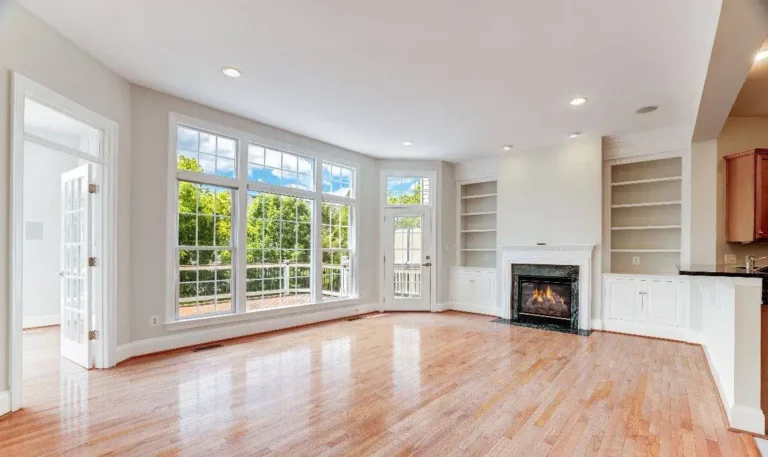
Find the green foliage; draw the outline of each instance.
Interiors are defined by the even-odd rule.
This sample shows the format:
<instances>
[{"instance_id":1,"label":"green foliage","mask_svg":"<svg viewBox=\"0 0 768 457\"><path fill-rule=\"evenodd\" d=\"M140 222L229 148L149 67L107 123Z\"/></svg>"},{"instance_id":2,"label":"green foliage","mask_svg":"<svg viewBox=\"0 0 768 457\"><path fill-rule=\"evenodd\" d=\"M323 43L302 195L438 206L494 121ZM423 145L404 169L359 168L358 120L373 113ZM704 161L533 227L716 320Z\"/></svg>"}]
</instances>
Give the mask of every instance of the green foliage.
<instances>
[{"instance_id":1,"label":"green foliage","mask_svg":"<svg viewBox=\"0 0 768 457\"><path fill-rule=\"evenodd\" d=\"M246 215L246 233L247 263L310 263L312 219L312 201L305 199L266 193L258 193L249 197ZM229 246L231 237L232 192L227 189L179 181L179 246ZM321 211L323 228L321 240L323 248L348 248L350 206L323 203ZM193 258L194 251L183 251L180 260L181 265L197 265L213 264L215 260L211 251L200 251L200 255ZM198 172L204 171L197 160L179 156L178 169ZM231 251L219 251L219 262L226 264L231 263ZM214 211L216 222L214 231Z\"/></svg>"},{"instance_id":2,"label":"green foliage","mask_svg":"<svg viewBox=\"0 0 768 457\"><path fill-rule=\"evenodd\" d=\"M387 203L391 205L422 205L422 182L420 179L414 188L408 191L411 193L404 193L389 191L387 197Z\"/></svg>"}]
</instances>

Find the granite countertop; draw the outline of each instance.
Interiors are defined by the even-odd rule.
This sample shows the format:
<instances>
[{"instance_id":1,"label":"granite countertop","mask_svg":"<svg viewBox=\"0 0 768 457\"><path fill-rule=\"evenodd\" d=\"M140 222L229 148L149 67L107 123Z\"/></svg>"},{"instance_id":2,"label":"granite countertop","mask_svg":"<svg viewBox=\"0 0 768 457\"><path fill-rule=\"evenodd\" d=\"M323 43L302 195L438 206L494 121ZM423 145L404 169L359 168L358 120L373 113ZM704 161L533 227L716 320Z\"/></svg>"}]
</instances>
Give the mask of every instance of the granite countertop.
<instances>
[{"instance_id":1,"label":"granite countertop","mask_svg":"<svg viewBox=\"0 0 768 457\"><path fill-rule=\"evenodd\" d=\"M711 264L683 264L677 266L680 275L697 276L708 276L760 278L768 278L768 271L761 271L758 269L751 272L747 272L745 267L741 265Z\"/></svg>"}]
</instances>

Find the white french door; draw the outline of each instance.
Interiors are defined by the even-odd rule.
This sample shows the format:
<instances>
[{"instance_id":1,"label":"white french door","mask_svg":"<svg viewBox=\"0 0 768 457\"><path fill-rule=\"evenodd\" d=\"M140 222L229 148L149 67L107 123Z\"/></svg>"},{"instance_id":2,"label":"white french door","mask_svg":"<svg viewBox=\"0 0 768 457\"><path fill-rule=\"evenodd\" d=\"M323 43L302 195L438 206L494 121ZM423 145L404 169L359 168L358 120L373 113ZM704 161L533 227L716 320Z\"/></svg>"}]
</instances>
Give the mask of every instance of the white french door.
<instances>
[{"instance_id":1,"label":"white french door","mask_svg":"<svg viewBox=\"0 0 768 457\"><path fill-rule=\"evenodd\" d=\"M430 251L431 247L431 216L428 208L385 209L384 240L384 278L385 302L384 306L385 310L429 311L431 300L431 273L433 255Z\"/></svg>"},{"instance_id":2,"label":"white french door","mask_svg":"<svg viewBox=\"0 0 768 457\"><path fill-rule=\"evenodd\" d=\"M86 368L92 368L92 346L89 339L92 323L93 300L92 291L92 269L89 265L93 247L91 195L88 190L92 175L91 164L86 164L70 171L63 173L61 179L61 232L62 236L61 251L60 294L61 316L60 332L61 336L61 356L66 358Z\"/></svg>"}]
</instances>

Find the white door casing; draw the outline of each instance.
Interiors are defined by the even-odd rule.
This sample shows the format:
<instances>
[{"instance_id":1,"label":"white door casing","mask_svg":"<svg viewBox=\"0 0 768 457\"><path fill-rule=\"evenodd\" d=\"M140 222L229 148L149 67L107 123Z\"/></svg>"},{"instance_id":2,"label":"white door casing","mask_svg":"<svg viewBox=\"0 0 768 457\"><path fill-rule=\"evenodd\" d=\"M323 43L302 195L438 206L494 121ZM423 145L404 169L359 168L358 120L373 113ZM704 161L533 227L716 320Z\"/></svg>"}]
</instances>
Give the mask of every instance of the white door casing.
<instances>
[{"instance_id":1,"label":"white door casing","mask_svg":"<svg viewBox=\"0 0 768 457\"><path fill-rule=\"evenodd\" d=\"M408 208L396 209L386 209L384 229L384 309L389 310L414 311L431 311L431 269L434 264L434 256L431 252L431 214L428 208Z\"/></svg>"},{"instance_id":2,"label":"white door casing","mask_svg":"<svg viewBox=\"0 0 768 457\"><path fill-rule=\"evenodd\" d=\"M86 368L92 368L92 347L89 337L92 328L93 298L93 277L89 259L93 257L93 221L91 196L89 189L92 174L91 165L87 164L62 174L61 183L61 262L60 283L61 325L60 329L61 339L61 356L66 358Z\"/></svg>"}]
</instances>

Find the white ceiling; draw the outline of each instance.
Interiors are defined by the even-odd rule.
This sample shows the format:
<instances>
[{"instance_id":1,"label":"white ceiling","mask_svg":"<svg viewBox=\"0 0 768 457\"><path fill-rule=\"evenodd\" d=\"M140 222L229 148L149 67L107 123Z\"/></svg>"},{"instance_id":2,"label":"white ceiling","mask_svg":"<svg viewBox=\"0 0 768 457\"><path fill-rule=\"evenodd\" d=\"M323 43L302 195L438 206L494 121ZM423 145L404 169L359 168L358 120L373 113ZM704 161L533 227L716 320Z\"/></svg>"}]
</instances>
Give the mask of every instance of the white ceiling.
<instances>
[{"instance_id":1,"label":"white ceiling","mask_svg":"<svg viewBox=\"0 0 768 457\"><path fill-rule=\"evenodd\" d=\"M21 4L130 81L375 157L462 159L500 154L502 144L513 143L517 150L563 141L572 130L601 135L694 123L711 46L710 33L719 10L716 0L548 0L397 0L377 1L325 0L130 0L20 0ZM220 68L234 65L244 74L237 81L222 76ZM589 98L588 105L575 110L567 102L579 94ZM633 112L644 105L659 105L659 111L640 116ZM400 145L406 139L415 142L409 149Z\"/></svg>"}]
</instances>

